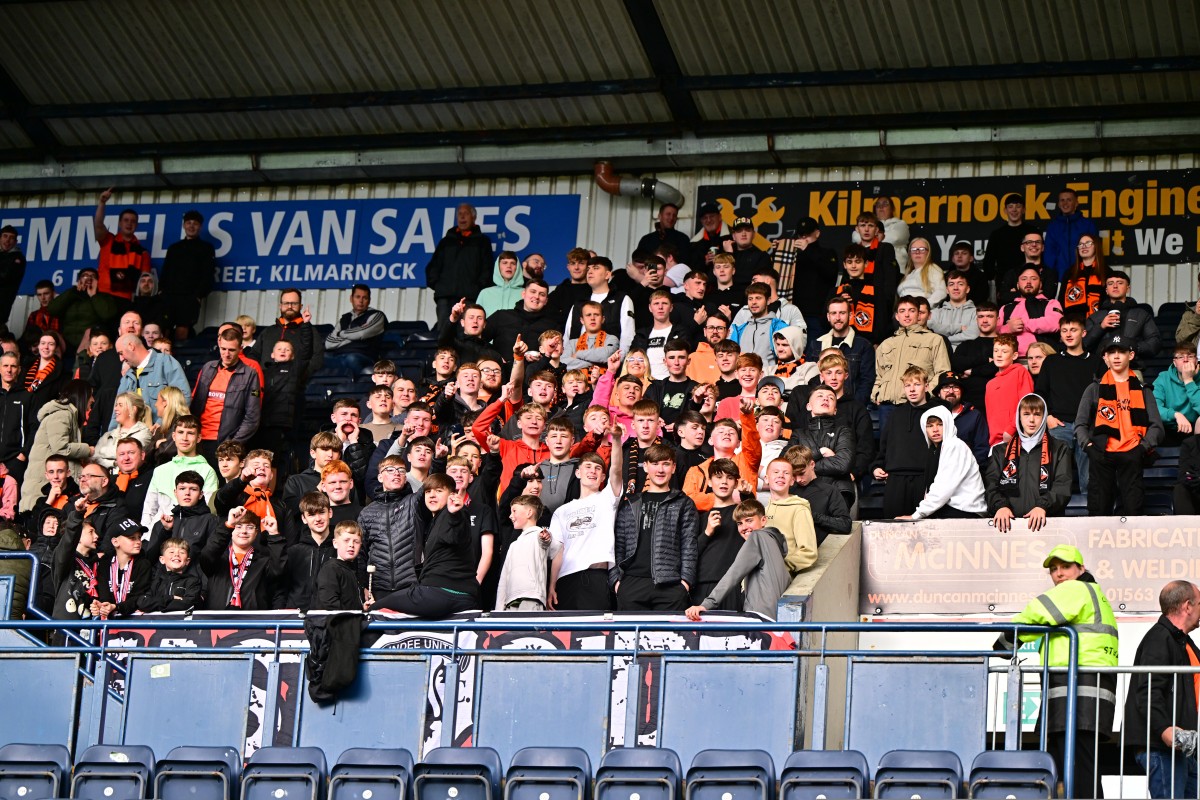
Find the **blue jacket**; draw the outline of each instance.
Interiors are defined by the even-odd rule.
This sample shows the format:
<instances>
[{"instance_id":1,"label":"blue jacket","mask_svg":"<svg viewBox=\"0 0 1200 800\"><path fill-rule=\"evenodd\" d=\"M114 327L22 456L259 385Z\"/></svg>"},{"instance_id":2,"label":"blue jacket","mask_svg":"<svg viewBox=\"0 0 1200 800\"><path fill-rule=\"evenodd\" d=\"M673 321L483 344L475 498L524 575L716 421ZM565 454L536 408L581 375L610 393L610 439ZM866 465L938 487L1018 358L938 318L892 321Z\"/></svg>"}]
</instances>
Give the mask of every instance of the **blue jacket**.
<instances>
[{"instance_id":1,"label":"blue jacket","mask_svg":"<svg viewBox=\"0 0 1200 800\"><path fill-rule=\"evenodd\" d=\"M151 350L149 360L141 375L137 376L135 368L131 366L120 379L117 391L118 395L127 392L137 393L140 387L140 395L150 408L155 423L161 422L155 409L156 401L159 393L164 386L173 386L181 390L185 397L190 397L192 391L182 367L173 356ZM117 425L114 413L106 430L112 430Z\"/></svg>"},{"instance_id":2,"label":"blue jacket","mask_svg":"<svg viewBox=\"0 0 1200 800\"><path fill-rule=\"evenodd\" d=\"M764 364L764 374L773 374L776 363L773 345L773 334L789 326L787 322L773 315L757 318L752 318L743 324L733 326L729 337L738 343L744 353L753 352L762 357Z\"/></svg>"},{"instance_id":3,"label":"blue jacket","mask_svg":"<svg viewBox=\"0 0 1200 800\"><path fill-rule=\"evenodd\" d=\"M970 404L964 403L959 413L954 416L955 425L958 438L969 445L978 462L982 465L986 463L989 452L989 432L985 416Z\"/></svg>"},{"instance_id":4,"label":"blue jacket","mask_svg":"<svg viewBox=\"0 0 1200 800\"><path fill-rule=\"evenodd\" d=\"M1045 248L1043 258L1044 262L1057 271L1060 281L1076 260L1076 247L1081 236L1089 234L1099 239L1098 229L1093 221L1077 211L1069 215L1061 215L1053 219L1048 223L1045 235Z\"/></svg>"}]
</instances>

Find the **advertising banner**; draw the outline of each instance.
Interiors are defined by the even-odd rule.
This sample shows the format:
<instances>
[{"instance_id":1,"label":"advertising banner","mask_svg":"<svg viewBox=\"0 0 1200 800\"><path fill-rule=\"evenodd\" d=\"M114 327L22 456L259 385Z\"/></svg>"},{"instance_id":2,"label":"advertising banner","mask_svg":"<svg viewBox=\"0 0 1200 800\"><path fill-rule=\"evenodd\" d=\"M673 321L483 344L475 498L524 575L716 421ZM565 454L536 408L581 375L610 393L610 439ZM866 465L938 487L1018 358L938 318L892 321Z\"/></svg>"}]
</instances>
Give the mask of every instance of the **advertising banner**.
<instances>
[{"instance_id":1,"label":"advertising banner","mask_svg":"<svg viewBox=\"0 0 1200 800\"><path fill-rule=\"evenodd\" d=\"M867 615L915 613L1015 613L1052 585L1042 561L1054 546L1065 543L1076 546L1116 612L1158 612L1158 594L1165 583L1178 578L1200 583L1200 517L1160 517L1082 517L1050 518L1042 530L1033 534L1019 521L1004 535L984 521L928 520L913 522L872 522L863 524L860 613Z\"/></svg>"},{"instance_id":2,"label":"advertising banner","mask_svg":"<svg viewBox=\"0 0 1200 800\"><path fill-rule=\"evenodd\" d=\"M480 229L492 240L494 252L513 250L522 258L534 252L542 253L548 262L545 277L552 285L567 278L562 256L577 243L580 202L579 195L142 204L135 208L139 215L138 236L150 250L154 267L159 267L170 245L182 238L182 214L193 207L205 216L201 236L215 244L217 260L216 283L217 290L257 290L289 287L345 289L355 282L383 288L425 287L424 270L441 238L455 225L455 209L464 201L476 207ZM0 209L0 225L14 225L28 264L21 292L32 295L37 280L51 279L59 291L73 285L78 269L97 264L99 249L93 233L94 206ZM108 205L107 227L115 232L121 206L114 201Z\"/></svg>"},{"instance_id":3,"label":"advertising banner","mask_svg":"<svg viewBox=\"0 0 1200 800\"><path fill-rule=\"evenodd\" d=\"M755 220L759 246L766 250L768 242L794 229L798 219L811 215L822 228L822 243L839 251L849 242L857 214L872 211L877 197L890 196L897 216L909 224L912 236L924 236L932 242L934 261L946 265L953 242L965 239L975 244L976 258L982 258L990 232L1006 223L1001 198L1013 191L1025 199L1025 219L1043 230L1054 215L1059 190L1069 186L1077 191L1081 211L1094 220L1102 236L1106 258L1112 265L1179 263L1194 261L1200 248L1200 170L1163 171L1090 173L1031 176L899 179L781 184L700 185L696 202L718 202L727 225L741 215Z\"/></svg>"}]
</instances>

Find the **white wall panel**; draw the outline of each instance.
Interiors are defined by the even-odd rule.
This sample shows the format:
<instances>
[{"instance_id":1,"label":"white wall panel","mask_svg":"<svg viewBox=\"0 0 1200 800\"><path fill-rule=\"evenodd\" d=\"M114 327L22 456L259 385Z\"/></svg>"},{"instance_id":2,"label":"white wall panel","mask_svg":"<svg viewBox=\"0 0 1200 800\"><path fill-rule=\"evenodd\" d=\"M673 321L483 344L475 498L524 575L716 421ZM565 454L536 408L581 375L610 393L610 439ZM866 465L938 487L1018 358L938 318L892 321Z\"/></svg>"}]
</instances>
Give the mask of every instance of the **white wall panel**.
<instances>
[{"instance_id":1,"label":"white wall panel","mask_svg":"<svg viewBox=\"0 0 1200 800\"><path fill-rule=\"evenodd\" d=\"M652 228L656 204L644 198L613 197L598 189L590 174L551 177L466 179L443 181L387 182L305 186L271 186L231 189L182 189L175 191L122 191L111 202L118 206L157 202L199 202L472 196L580 194L579 244L624 263L638 238ZM699 184L771 183L971 177L1192 168L1199 164L1195 154L1150 156L1128 156L1092 159L1023 160L946 163L753 170L696 170L655 173L655 177L679 189L690 202ZM1157 308L1163 302L1196 299L1196 265L1188 263L1132 266L1132 296ZM246 312L260 321L273 319L278 309L275 292L216 292L207 302L202 321L207 326ZM374 303L392 319L433 321L433 299L422 289L376 289ZM94 194L74 192L51 195L0 195L0 207L90 205L96 200ZM309 290L304 300L312 306L315 321L331 323L349 307L345 290ZM18 302L9 325L20 329L33 298L27 303ZM680 229L690 231L696 226L691 202L681 211ZM543 254L550 263L563 263L565 252Z\"/></svg>"}]
</instances>

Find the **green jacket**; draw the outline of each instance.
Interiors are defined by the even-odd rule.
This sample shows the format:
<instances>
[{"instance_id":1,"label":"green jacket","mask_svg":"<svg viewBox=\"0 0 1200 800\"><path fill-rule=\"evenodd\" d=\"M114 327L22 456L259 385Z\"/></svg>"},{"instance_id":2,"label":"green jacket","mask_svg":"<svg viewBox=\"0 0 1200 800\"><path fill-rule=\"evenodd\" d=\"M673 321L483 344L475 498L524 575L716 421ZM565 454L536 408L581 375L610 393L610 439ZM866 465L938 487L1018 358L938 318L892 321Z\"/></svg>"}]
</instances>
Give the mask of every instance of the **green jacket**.
<instances>
[{"instance_id":1,"label":"green jacket","mask_svg":"<svg viewBox=\"0 0 1200 800\"><path fill-rule=\"evenodd\" d=\"M65 339L72 344L78 343L87 329L95 325L109 323L116 320L120 312L118 298L100 291L91 297L73 287L55 297L50 303L46 312L62 321L62 332Z\"/></svg>"},{"instance_id":2,"label":"green jacket","mask_svg":"<svg viewBox=\"0 0 1200 800\"><path fill-rule=\"evenodd\" d=\"M1177 426L1174 417L1175 413L1182 413L1193 425L1200 416L1200 382L1195 380L1184 385L1175 366L1172 365L1154 380L1153 391L1164 427L1174 430Z\"/></svg>"},{"instance_id":3,"label":"green jacket","mask_svg":"<svg viewBox=\"0 0 1200 800\"><path fill-rule=\"evenodd\" d=\"M12 575L14 578L10 610L11 618L20 619L24 617L24 611L26 607L32 566L30 560L20 559L1 559L0 564L0 577ZM4 528L0 533L0 552L24 552L23 543L17 533L12 528Z\"/></svg>"},{"instance_id":4,"label":"green jacket","mask_svg":"<svg viewBox=\"0 0 1200 800\"><path fill-rule=\"evenodd\" d=\"M1057 585L1033 600L1012 621L1016 623L1055 626L1071 626L1077 631L1079 640L1078 666L1116 666L1118 657L1118 638L1115 618L1110 604L1099 585L1081 580L1070 580ZM1044 641L1040 647L1043 660L1050 666L1068 666L1070 641L1066 636L1050 636L1048 646ZM1041 639L1041 634L1024 634L1020 639L1027 641Z\"/></svg>"}]
</instances>

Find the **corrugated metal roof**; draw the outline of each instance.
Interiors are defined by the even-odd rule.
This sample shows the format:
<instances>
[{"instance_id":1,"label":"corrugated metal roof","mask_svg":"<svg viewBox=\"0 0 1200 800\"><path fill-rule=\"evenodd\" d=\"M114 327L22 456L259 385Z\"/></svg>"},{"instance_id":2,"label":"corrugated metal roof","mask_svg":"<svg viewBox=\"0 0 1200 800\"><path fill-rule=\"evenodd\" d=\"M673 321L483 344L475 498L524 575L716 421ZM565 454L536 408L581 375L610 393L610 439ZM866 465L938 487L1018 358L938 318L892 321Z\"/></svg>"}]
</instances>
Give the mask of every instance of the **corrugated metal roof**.
<instances>
[{"instance_id":1,"label":"corrugated metal roof","mask_svg":"<svg viewBox=\"0 0 1200 800\"><path fill-rule=\"evenodd\" d=\"M5 48L0 49L0 78L11 90L0 110L0 159L37 165L45 160L189 154L244 145L247 152L338 149L340 140L381 140L390 146L552 143L563 136L613 142L678 140L819 129L840 133L888 116L888 126L925 126L933 114L946 126L972 125L974 114L1013 115L1013 120L1139 118L1150 105L1155 118L1200 119L1200 3L1169 0L895 0L883 4L866 0L708 0L701 7L688 0L358 0L354 3L320 0L10 2L5 2ZM1067 63L1086 74L1036 76L1037 66ZM593 143L578 147L587 158L612 157Z\"/></svg>"},{"instance_id":2,"label":"corrugated metal roof","mask_svg":"<svg viewBox=\"0 0 1200 800\"><path fill-rule=\"evenodd\" d=\"M55 104L163 100L179 97L234 97L602 80L649 76L649 65L639 49L624 46L636 37L619 0L573 0L569 5L549 0L526 0L492 3L444 0L435 3L364 0L349 3L308 0L231 2L94 0L87 2L6 4L6 45L0 61L34 104Z\"/></svg>"}]
</instances>

